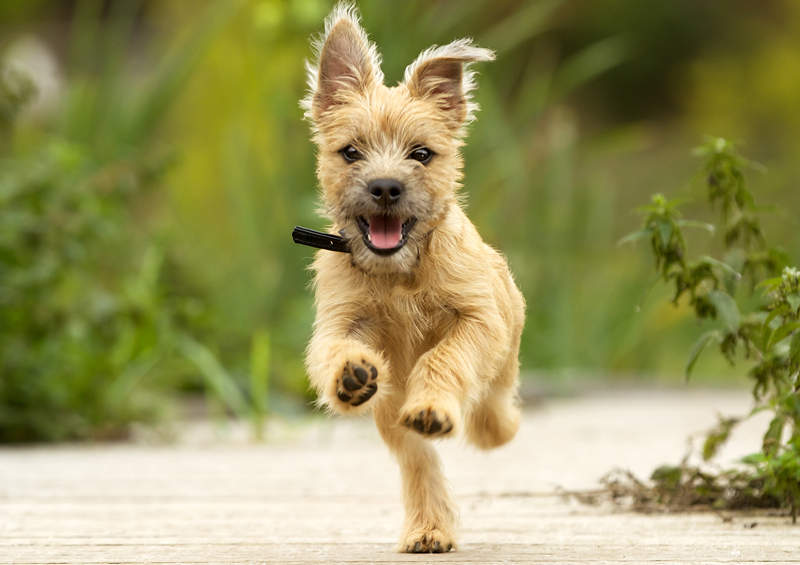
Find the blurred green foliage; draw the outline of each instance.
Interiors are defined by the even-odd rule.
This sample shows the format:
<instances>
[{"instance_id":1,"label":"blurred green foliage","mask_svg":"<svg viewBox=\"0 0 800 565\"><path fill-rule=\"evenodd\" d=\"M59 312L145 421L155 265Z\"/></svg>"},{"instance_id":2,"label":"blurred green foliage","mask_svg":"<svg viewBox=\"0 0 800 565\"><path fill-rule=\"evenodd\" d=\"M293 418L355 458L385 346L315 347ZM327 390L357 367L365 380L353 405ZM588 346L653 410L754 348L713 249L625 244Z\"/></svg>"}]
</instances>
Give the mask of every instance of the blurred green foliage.
<instances>
[{"instance_id":1,"label":"blurred green foliage","mask_svg":"<svg viewBox=\"0 0 800 565\"><path fill-rule=\"evenodd\" d=\"M0 182L0 404L0 442L119 435L129 422L151 417L152 403L141 397L143 389L137 385L163 353L163 338L176 312L164 298L159 279L164 257L157 243L132 244L131 202L161 175L162 160L133 156L128 160L100 158L89 146L55 136L36 144L32 150L4 156ZM5 96L5 105L20 108L25 97ZM6 83L5 92L15 89Z\"/></svg>"},{"instance_id":2,"label":"blurred green foliage","mask_svg":"<svg viewBox=\"0 0 800 565\"><path fill-rule=\"evenodd\" d=\"M126 435L132 422L153 420L165 392L193 381L190 370L199 371L202 381L226 406L242 414L249 412L248 404L227 391L236 386L225 372L210 373L201 361L214 357L189 335L203 329L204 307L188 289L179 266L169 257L168 235L149 225L150 210L160 199L152 194L173 160L173 152L157 139L158 127L172 101L179 78L195 63L197 42L205 43L213 28L210 19L199 24L147 84L130 98L124 95L130 77L120 71L131 13L123 6L109 16L110 31L99 30L97 8L87 3L74 19L76 42L71 59L74 75L66 87L56 121L46 126L17 123L36 93L30 78L10 64L0 75L0 106L3 110L0 185L0 441L19 442L43 439L110 438Z\"/></svg>"},{"instance_id":3,"label":"blurred green foliage","mask_svg":"<svg viewBox=\"0 0 800 565\"><path fill-rule=\"evenodd\" d=\"M0 60L13 62L24 37L37 36L55 56L60 83L48 106L35 98L10 127L9 109L25 94L22 82L0 91L3 217L26 216L46 238L35 247L20 243L27 233L2 222L12 248L0 274L0 288L13 288L9 281L55 257L59 266L38 283L14 283L13 319L3 311L0 422L48 420L15 437L46 438L113 435L180 390L202 391L214 406L259 420L266 411L290 409L310 402L301 357L314 315L306 270L312 251L292 245L288 232L295 224L324 229L317 208L314 152L297 103L305 88L303 60L310 56L309 36L319 31L332 2L321 0L234 0L208 3L92 0L61 2L38 0L0 3ZM698 336L686 309L664 306L645 257L619 252L613 243L636 224L628 208L645 193L673 186L688 170L684 153L707 130L750 140L753 156L769 167L764 200L797 204L796 136L789 134L800 112L793 102L790 77L800 69L792 54L800 38L800 11L792 1L702 3L678 0L647 7L637 0L594 3L585 0L359 2L366 29L382 51L387 82L394 83L421 49L467 35L498 52L497 62L481 66L477 96L482 109L465 148L467 210L488 242L506 252L530 306L522 348L524 369L545 372L554 382L578 374L679 375L682 364L672 348L690 343ZM775 236L794 254L800 246L796 217L789 217ZM85 234L49 221L53 214L87 226ZM698 374L716 374L725 367L700 362ZM83 333L75 333L59 316L80 321ZM83 259L72 259L72 247L82 247ZM81 350L68 364L69 348Z\"/></svg>"}]
</instances>

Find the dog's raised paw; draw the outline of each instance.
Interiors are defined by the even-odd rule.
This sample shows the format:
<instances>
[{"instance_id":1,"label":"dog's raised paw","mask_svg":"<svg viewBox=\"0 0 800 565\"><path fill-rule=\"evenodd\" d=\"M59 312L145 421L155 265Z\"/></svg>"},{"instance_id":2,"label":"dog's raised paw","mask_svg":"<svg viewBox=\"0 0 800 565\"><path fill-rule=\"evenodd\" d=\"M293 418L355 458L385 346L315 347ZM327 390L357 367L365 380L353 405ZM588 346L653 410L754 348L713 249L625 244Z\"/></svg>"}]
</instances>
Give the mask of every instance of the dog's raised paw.
<instances>
[{"instance_id":1,"label":"dog's raised paw","mask_svg":"<svg viewBox=\"0 0 800 565\"><path fill-rule=\"evenodd\" d=\"M377 380L378 372L376 367L362 358L359 363L350 361L346 362L341 374L337 379L337 396L340 401L354 407L358 407L368 401L377 392Z\"/></svg>"},{"instance_id":2,"label":"dog's raised paw","mask_svg":"<svg viewBox=\"0 0 800 565\"><path fill-rule=\"evenodd\" d=\"M454 542L437 530L427 532L410 536L403 542L402 548L405 553L445 553L454 549Z\"/></svg>"},{"instance_id":3,"label":"dog's raised paw","mask_svg":"<svg viewBox=\"0 0 800 565\"><path fill-rule=\"evenodd\" d=\"M416 431L421 434L431 436L443 436L448 434L452 431L454 426L451 417L445 411L430 407L413 411L402 417L402 421L403 425Z\"/></svg>"}]
</instances>

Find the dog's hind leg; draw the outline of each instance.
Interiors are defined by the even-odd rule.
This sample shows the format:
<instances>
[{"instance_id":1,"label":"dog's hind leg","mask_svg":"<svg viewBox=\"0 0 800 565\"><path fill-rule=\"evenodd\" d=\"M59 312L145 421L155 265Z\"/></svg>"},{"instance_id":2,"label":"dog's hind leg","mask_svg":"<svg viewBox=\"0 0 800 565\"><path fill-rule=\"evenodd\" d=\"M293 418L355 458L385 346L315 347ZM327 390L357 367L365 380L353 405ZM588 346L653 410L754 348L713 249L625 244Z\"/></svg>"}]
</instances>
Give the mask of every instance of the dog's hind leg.
<instances>
[{"instance_id":1,"label":"dog's hind leg","mask_svg":"<svg viewBox=\"0 0 800 565\"><path fill-rule=\"evenodd\" d=\"M397 459L401 470L405 511L405 521L404 532L398 548L401 552L416 553L437 553L449 551L455 547L456 512L443 475L439 458L432 444L417 433L412 432L398 423L399 406L394 398L386 398L375 408L375 420L382 437Z\"/></svg>"},{"instance_id":2,"label":"dog's hind leg","mask_svg":"<svg viewBox=\"0 0 800 565\"><path fill-rule=\"evenodd\" d=\"M521 415L516 391L516 387L509 387L497 386L491 390L483 400L467 412L465 419L465 430L468 440L477 447L484 449L489 449L501 446L509 441L515 436L520 424Z\"/></svg>"},{"instance_id":3,"label":"dog's hind leg","mask_svg":"<svg viewBox=\"0 0 800 565\"><path fill-rule=\"evenodd\" d=\"M496 378L489 382L484 396L466 410L465 419L465 430L466 436L471 443L482 449L489 449L501 446L511 440L515 435L519 427L521 415L518 393L519 368L518 357L519 345L517 341Z\"/></svg>"},{"instance_id":4,"label":"dog's hind leg","mask_svg":"<svg viewBox=\"0 0 800 565\"><path fill-rule=\"evenodd\" d=\"M510 341L511 346L496 375L486 383L483 392L477 401L473 401L465 410L465 435L470 442L481 449L489 449L503 445L514 437L519 428L521 416L518 392L519 376L519 350L521 334L524 324L524 299L508 276L506 283L508 302L508 319L513 320Z\"/></svg>"}]
</instances>

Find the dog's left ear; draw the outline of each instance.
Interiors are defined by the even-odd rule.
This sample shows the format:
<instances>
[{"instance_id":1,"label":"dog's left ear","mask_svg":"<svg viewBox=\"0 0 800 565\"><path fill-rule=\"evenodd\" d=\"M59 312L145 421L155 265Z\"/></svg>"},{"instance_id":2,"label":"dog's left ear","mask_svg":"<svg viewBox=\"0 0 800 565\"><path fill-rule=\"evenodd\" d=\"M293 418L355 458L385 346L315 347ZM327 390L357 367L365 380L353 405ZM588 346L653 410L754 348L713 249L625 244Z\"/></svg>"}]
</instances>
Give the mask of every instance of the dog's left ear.
<instances>
[{"instance_id":1,"label":"dog's left ear","mask_svg":"<svg viewBox=\"0 0 800 565\"><path fill-rule=\"evenodd\" d=\"M422 52L413 63L405 69L404 82L412 96L419 98L432 98L445 114L456 130L474 119L478 106L471 99L470 93L475 87L474 73L470 68L470 63L494 60L494 51L474 46L470 39L461 39L444 46L430 48Z\"/></svg>"}]
</instances>

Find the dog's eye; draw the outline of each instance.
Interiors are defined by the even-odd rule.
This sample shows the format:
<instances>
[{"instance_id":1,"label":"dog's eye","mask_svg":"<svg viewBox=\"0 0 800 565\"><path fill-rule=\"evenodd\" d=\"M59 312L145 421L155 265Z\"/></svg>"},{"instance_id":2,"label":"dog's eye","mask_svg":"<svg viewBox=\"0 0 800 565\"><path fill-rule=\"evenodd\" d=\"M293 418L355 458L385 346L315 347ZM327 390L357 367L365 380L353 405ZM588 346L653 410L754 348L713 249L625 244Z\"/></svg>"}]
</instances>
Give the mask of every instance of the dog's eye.
<instances>
[{"instance_id":1,"label":"dog's eye","mask_svg":"<svg viewBox=\"0 0 800 565\"><path fill-rule=\"evenodd\" d=\"M429 149L425 147L417 147L411 151L407 158L418 161L424 165L429 163L433 156L433 152Z\"/></svg>"},{"instance_id":2,"label":"dog's eye","mask_svg":"<svg viewBox=\"0 0 800 565\"><path fill-rule=\"evenodd\" d=\"M345 147L338 151L348 163L351 163L358 160L363 159L363 155L352 145L348 145Z\"/></svg>"}]
</instances>

